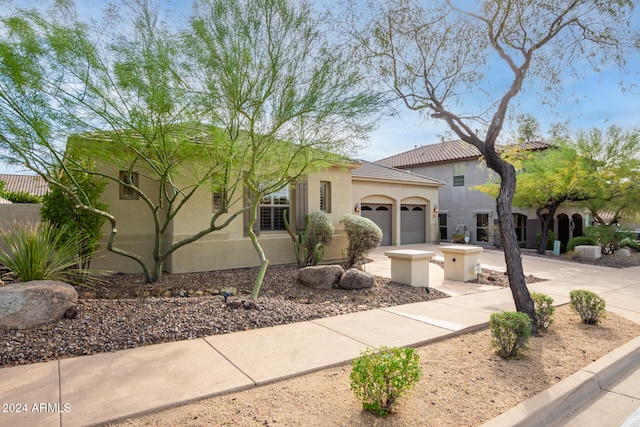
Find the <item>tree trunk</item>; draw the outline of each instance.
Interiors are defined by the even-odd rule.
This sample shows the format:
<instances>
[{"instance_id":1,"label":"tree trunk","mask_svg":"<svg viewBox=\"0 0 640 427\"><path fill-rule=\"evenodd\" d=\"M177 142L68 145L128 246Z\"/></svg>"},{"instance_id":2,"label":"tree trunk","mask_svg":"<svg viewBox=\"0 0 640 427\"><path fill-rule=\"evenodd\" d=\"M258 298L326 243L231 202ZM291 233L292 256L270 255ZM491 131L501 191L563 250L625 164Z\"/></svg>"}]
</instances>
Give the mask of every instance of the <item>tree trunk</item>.
<instances>
[{"instance_id":1,"label":"tree trunk","mask_svg":"<svg viewBox=\"0 0 640 427\"><path fill-rule=\"evenodd\" d=\"M500 189L497 201L497 210L508 277L512 294L517 311L525 313L532 319L532 333L537 336L534 305L527 287L524 274L520 249L518 243L512 211L512 201L516 186L516 173L514 167L500 158L496 153L492 157L488 152L489 156L485 156L488 165L500 175L501 179Z\"/></svg>"},{"instance_id":2,"label":"tree trunk","mask_svg":"<svg viewBox=\"0 0 640 427\"><path fill-rule=\"evenodd\" d=\"M249 223L247 225L247 231L253 245L260 259L260 268L257 275L251 295L251 299L254 300L258 298L261 287L269 262L263 249L259 243L258 239L253 229L253 226L257 220L258 215L259 203L260 198L256 197L255 201L251 207L251 215Z\"/></svg>"},{"instance_id":3,"label":"tree trunk","mask_svg":"<svg viewBox=\"0 0 640 427\"><path fill-rule=\"evenodd\" d=\"M539 246L537 250L538 254L544 255L546 251L546 247L548 239L548 232L551 224L555 215L558 205L557 203L551 203L543 208L541 208L536 210L536 214L542 226L541 229L541 238ZM547 215L546 220L542 215L542 209L547 208Z\"/></svg>"}]
</instances>

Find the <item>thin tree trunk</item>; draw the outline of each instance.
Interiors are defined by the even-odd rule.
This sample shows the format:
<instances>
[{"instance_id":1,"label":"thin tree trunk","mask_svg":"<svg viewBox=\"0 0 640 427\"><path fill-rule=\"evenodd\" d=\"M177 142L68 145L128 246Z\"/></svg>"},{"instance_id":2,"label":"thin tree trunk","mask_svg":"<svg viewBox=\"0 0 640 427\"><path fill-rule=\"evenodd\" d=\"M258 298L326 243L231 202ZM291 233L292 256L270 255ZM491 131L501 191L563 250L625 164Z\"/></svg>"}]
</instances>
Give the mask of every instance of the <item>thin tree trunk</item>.
<instances>
[{"instance_id":1,"label":"thin tree trunk","mask_svg":"<svg viewBox=\"0 0 640 427\"><path fill-rule=\"evenodd\" d=\"M532 319L532 333L537 336L534 305L526 284L521 254L516 233L512 210L512 201L516 186L516 173L514 167L497 156L491 160L491 168L498 172L501 178L500 190L497 200L497 210L508 277L512 294L517 311L525 313ZM487 156L488 165L491 157Z\"/></svg>"},{"instance_id":2,"label":"thin tree trunk","mask_svg":"<svg viewBox=\"0 0 640 427\"><path fill-rule=\"evenodd\" d=\"M258 197L251 207L251 215L250 220L247 226L247 232L255 249L258 254L260 261L260 268L257 275L251 295L251 299L254 300L258 298L259 294L269 262L262 247L259 243L258 238L252 228L257 220L259 206Z\"/></svg>"}]
</instances>

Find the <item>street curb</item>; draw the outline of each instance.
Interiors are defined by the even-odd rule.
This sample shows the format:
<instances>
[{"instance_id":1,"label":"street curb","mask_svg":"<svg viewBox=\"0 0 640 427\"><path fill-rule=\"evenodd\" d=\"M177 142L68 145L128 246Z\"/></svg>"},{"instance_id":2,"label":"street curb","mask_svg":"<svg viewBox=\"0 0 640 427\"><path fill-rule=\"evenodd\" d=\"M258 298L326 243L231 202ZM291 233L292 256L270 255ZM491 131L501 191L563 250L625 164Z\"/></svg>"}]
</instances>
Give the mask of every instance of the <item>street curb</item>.
<instances>
[{"instance_id":1,"label":"street curb","mask_svg":"<svg viewBox=\"0 0 640 427\"><path fill-rule=\"evenodd\" d=\"M520 427L534 427L542 425L550 425L575 411L600 392L608 389L615 384L621 375L640 365L640 336L611 352L562 381L545 390L515 407L482 425L482 427L503 427L507 426Z\"/></svg>"}]
</instances>

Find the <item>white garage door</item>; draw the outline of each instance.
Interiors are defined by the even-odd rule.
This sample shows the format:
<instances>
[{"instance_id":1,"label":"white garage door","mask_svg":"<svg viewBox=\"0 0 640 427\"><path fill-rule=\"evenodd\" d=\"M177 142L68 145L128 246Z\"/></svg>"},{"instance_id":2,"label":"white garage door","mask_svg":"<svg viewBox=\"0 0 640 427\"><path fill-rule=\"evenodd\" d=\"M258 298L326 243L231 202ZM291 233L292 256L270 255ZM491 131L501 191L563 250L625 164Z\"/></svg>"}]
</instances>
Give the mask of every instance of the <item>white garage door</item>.
<instances>
[{"instance_id":1,"label":"white garage door","mask_svg":"<svg viewBox=\"0 0 640 427\"><path fill-rule=\"evenodd\" d=\"M425 213L427 208L423 205L401 205L401 244L408 244L425 243L425 224L426 220Z\"/></svg>"},{"instance_id":2,"label":"white garage door","mask_svg":"<svg viewBox=\"0 0 640 427\"><path fill-rule=\"evenodd\" d=\"M367 204L361 206L361 216L371 220L382 230L383 236L381 246L386 246L391 245L391 204Z\"/></svg>"}]
</instances>

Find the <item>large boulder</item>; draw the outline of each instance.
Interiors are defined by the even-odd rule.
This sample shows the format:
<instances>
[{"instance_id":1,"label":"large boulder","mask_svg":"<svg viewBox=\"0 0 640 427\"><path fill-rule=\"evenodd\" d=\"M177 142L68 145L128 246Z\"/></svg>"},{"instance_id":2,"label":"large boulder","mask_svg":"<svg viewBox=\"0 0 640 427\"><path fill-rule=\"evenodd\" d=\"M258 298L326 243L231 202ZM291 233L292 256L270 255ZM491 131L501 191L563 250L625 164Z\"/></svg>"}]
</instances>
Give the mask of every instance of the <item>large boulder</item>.
<instances>
[{"instance_id":1,"label":"large boulder","mask_svg":"<svg viewBox=\"0 0 640 427\"><path fill-rule=\"evenodd\" d=\"M45 280L10 284L0 288L0 329L24 329L57 321L63 318L68 309L77 303L78 297L76 290L70 285L65 283Z\"/></svg>"},{"instance_id":2,"label":"large boulder","mask_svg":"<svg viewBox=\"0 0 640 427\"><path fill-rule=\"evenodd\" d=\"M368 272L353 268L346 271L340 280L337 285L338 288L345 289L353 290L369 288L373 287L375 279L373 274Z\"/></svg>"},{"instance_id":3,"label":"large boulder","mask_svg":"<svg viewBox=\"0 0 640 427\"><path fill-rule=\"evenodd\" d=\"M622 249L618 249L615 253L617 255L628 257L632 256L631 255L631 251L629 249L625 248L620 248Z\"/></svg>"},{"instance_id":4,"label":"large boulder","mask_svg":"<svg viewBox=\"0 0 640 427\"><path fill-rule=\"evenodd\" d=\"M314 266L302 268L299 273L299 280L306 286L318 289L332 289L337 284L344 273L344 269L338 265L325 265L321 266Z\"/></svg>"}]
</instances>

